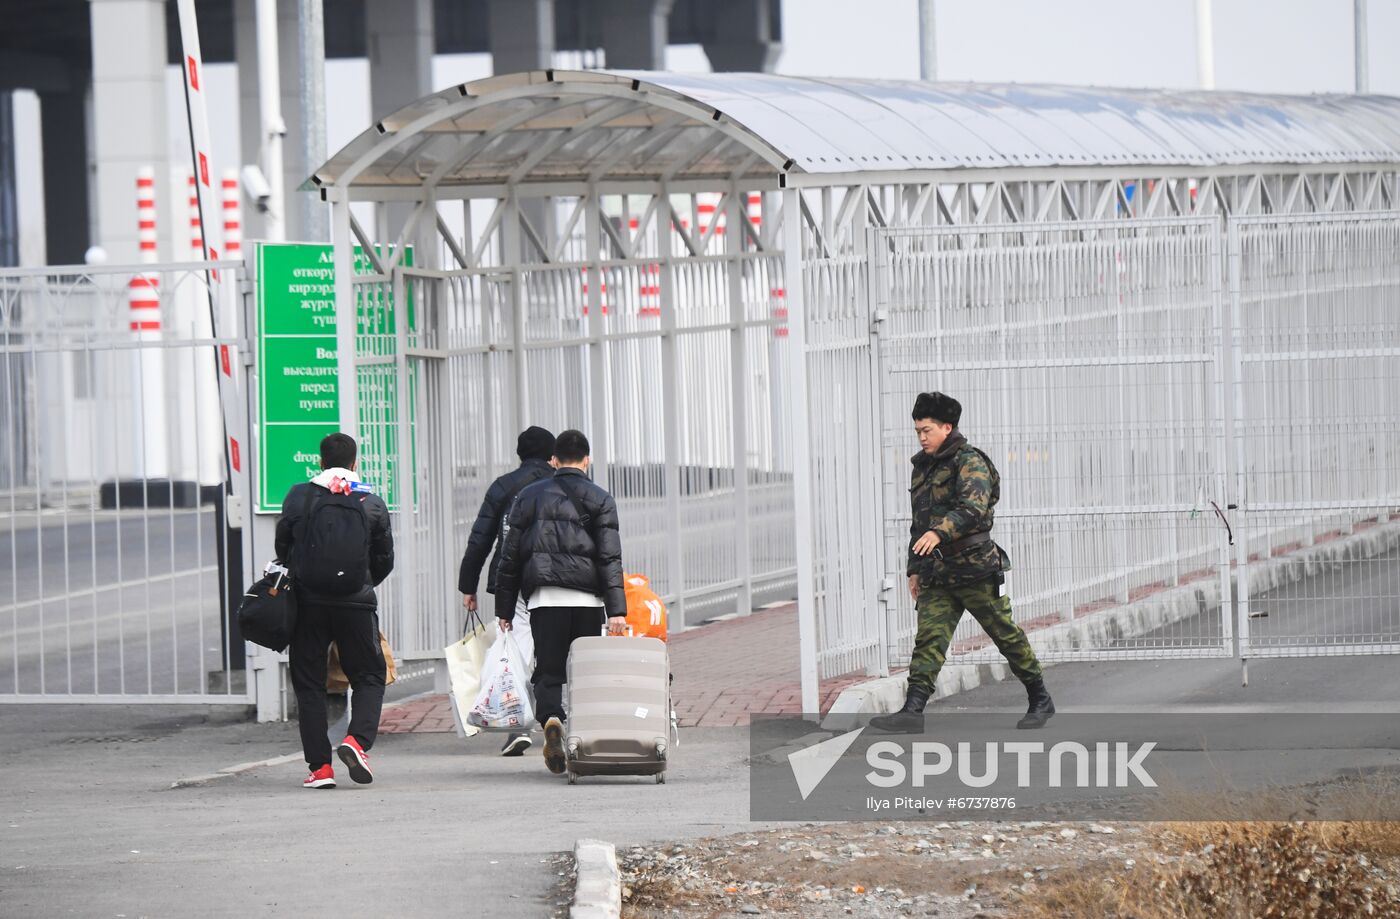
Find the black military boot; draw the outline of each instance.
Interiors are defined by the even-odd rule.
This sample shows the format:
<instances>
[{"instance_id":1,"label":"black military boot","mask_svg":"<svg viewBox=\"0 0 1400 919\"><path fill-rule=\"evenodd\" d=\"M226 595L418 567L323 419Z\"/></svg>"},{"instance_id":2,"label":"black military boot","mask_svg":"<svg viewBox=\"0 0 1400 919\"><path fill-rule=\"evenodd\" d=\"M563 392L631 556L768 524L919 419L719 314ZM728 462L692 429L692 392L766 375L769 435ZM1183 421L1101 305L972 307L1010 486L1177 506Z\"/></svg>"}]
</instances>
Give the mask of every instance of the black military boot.
<instances>
[{"instance_id":1,"label":"black military boot","mask_svg":"<svg viewBox=\"0 0 1400 919\"><path fill-rule=\"evenodd\" d=\"M907 687L906 698L903 708L896 712L872 718L870 722L871 726L883 731L895 733L918 733L922 731L924 724L923 712L930 695L929 691L911 685Z\"/></svg>"},{"instance_id":2,"label":"black military boot","mask_svg":"<svg viewBox=\"0 0 1400 919\"><path fill-rule=\"evenodd\" d=\"M1033 681L1025 684L1028 697L1028 707L1026 715L1017 722L1017 729L1036 729L1044 727L1055 711L1054 703L1044 684L1043 679L1038 678Z\"/></svg>"}]
</instances>

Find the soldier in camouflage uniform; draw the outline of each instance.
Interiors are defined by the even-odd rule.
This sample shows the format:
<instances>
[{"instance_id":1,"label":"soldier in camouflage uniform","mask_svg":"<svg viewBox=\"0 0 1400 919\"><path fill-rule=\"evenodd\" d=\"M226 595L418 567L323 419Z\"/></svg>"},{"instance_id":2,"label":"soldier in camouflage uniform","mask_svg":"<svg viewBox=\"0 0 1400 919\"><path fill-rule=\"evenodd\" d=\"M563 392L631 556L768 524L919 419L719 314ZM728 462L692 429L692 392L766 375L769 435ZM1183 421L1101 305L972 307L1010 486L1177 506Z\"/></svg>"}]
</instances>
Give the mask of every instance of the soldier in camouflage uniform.
<instances>
[{"instance_id":1,"label":"soldier in camouflage uniform","mask_svg":"<svg viewBox=\"0 0 1400 919\"><path fill-rule=\"evenodd\" d=\"M956 400L939 392L919 394L912 415L922 451L914 456L911 488L912 516L910 547L906 573L919 617L904 707L899 712L873 719L871 724L884 730L915 732L923 728L923 710L933 691L950 641L964 610L972 614L1006 659L1011 669L1027 688L1029 703L1027 714L1017 723L1020 728L1041 728L1054 712L1053 702L1044 685L1040 666L1023 630L1013 621L1010 599L1002 593L1003 571L1010 567L1005 554L991 538L995 506L999 499L999 475L992 462L957 430L962 408Z\"/></svg>"}]
</instances>

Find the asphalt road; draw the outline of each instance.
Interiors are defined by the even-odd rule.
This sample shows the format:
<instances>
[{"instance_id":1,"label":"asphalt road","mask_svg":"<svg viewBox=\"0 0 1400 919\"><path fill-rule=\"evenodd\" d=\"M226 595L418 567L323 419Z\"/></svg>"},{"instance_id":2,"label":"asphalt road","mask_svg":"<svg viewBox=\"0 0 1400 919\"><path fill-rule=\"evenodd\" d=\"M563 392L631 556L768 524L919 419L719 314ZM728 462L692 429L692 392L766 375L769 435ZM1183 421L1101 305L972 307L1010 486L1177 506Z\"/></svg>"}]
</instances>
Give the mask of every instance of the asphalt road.
<instances>
[{"instance_id":1,"label":"asphalt road","mask_svg":"<svg viewBox=\"0 0 1400 919\"><path fill-rule=\"evenodd\" d=\"M556 857L581 837L601 837L621 844L741 830L747 816L746 732L741 729L688 729L667 785L626 778L585 780L575 787L546 772L538 755L502 759L494 735L465 742L452 735L385 735L373 750L374 784L311 792L299 787L305 768L299 763L268 767L201 787L169 789L174 779L297 749L295 726L205 723L193 712L175 720L168 709L0 707L0 767L7 791L0 798L0 912L7 916L241 917L250 915L435 916L546 917L556 908L561 867Z\"/></svg>"}]
</instances>

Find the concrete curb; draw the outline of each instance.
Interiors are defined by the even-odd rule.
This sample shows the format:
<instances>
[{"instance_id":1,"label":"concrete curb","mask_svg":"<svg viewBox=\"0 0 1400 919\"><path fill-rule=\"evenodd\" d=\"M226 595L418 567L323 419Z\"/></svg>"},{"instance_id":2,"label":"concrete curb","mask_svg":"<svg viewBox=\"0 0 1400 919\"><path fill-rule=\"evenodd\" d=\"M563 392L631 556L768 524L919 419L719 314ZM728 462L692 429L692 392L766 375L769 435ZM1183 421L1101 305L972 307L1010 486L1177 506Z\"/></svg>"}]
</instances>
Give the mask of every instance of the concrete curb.
<instances>
[{"instance_id":1,"label":"concrete curb","mask_svg":"<svg viewBox=\"0 0 1400 919\"><path fill-rule=\"evenodd\" d=\"M600 840L581 839L576 842L574 853L576 868L575 892L568 919L616 919L620 918L622 885L614 845Z\"/></svg>"},{"instance_id":2,"label":"concrete curb","mask_svg":"<svg viewBox=\"0 0 1400 919\"><path fill-rule=\"evenodd\" d=\"M1198 614L1221 608L1221 586L1218 577L1179 587L1146 598L1032 632L1038 647L1050 651L1100 646L1110 640L1139 636ZM1344 561L1373 558L1393 550L1400 542L1400 523L1390 522L1250 566L1251 593L1265 592L1316 574ZM821 725L827 732L853 729L861 715L881 714L897 710L904 704L907 674L872 679L843 689ZM1011 677L1009 667L1002 661L974 664L947 664L939 674L934 698L944 698Z\"/></svg>"},{"instance_id":3,"label":"concrete curb","mask_svg":"<svg viewBox=\"0 0 1400 919\"><path fill-rule=\"evenodd\" d=\"M170 785L172 789L202 786L223 779L264 767L281 765L301 760L302 753L293 753L267 759L239 764L223 768L213 773L178 779Z\"/></svg>"}]
</instances>

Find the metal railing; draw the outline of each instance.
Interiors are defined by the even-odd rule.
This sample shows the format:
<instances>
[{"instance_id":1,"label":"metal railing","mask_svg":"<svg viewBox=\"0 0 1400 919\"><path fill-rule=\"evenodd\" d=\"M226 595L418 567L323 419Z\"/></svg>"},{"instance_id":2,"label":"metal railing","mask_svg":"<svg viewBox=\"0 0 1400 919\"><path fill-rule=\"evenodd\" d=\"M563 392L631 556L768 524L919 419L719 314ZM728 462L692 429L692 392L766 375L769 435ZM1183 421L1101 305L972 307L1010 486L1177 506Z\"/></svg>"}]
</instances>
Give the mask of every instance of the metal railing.
<instances>
[{"instance_id":1,"label":"metal railing","mask_svg":"<svg viewBox=\"0 0 1400 919\"><path fill-rule=\"evenodd\" d=\"M1178 218L869 230L865 253L806 253L807 351L812 408L846 433L813 458L814 552L821 674L881 672L908 662L915 626L915 611L902 583L909 539L909 456L917 450L908 413L918 392L939 389L964 402L963 431L998 465L1003 481L996 536L1013 560L1007 583L1017 617L1046 660L1378 653L1400 651L1400 530L1395 524L1400 426L1391 407L1400 395L1400 274L1393 257L1400 239L1400 213L1232 220ZM973 619L966 616L954 636L950 660L968 663L1000 659ZM863 443L862 411L877 419L877 434ZM879 492L869 501L862 490L873 469ZM884 525L879 539L862 539L872 521Z\"/></svg>"},{"instance_id":2,"label":"metal railing","mask_svg":"<svg viewBox=\"0 0 1400 919\"><path fill-rule=\"evenodd\" d=\"M781 313L781 265L772 255L753 251L728 255L659 257L649 251L633 258L440 271L409 267L355 278L357 303L412 302L417 328L403 336L385 311L374 314L386 324L362 323L357 357L362 395L373 384L398 393L396 380L410 379L408 439L398 440L401 407L361 399L360 417L366 469L393 478L407 457L414 472L398 493L415 495L394 508L399 568L381 592L381 614L389 640L407 656L436 656L460 627L455 568L483 494L493 478L515 465L515 434L525 425L583 429L593 443L595 478L615 495L621 517L625 566L648 575L671 607L675 629L754 602L791 597L795 580L790 439L782 421L782 374L787 352ZM736 424L743 427L745 463L736 475ZM592 276L602 281L595 298L587 290Z\"/></svg>"},{"instance_id":3,"label":"metal railing","mask_svg":"<svg viewBox=\"0 0 1400 919\"><path fill-rule=\"evenodd\" d=\"M222 574L241 554L228 542L225 470L214 355L216 344L244 351L241 337L214 338L210 329L205 271L239 272L237 263L181 264L0 271L0 553L6 573L0 580L0 701L193 702L248 702L241 672L243 645L226 641L227 592Z\"/></svg>"}]
</instances>

